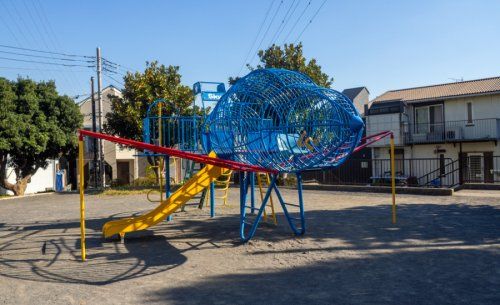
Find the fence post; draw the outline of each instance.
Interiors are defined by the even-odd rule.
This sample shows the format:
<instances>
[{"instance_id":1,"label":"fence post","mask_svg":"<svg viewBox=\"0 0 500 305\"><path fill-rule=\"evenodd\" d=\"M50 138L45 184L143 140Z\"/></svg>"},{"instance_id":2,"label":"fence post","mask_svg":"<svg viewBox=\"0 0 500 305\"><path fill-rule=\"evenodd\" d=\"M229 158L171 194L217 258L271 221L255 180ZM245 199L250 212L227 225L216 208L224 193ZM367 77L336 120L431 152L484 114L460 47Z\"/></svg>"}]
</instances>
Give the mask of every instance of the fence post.
<instances>
[{"instance_id":1,"label":"fence post","mask_svg":"<svg viewBox=\"0 0 500 305\"><path fill-rule=\"evenodd\" d=\"M465 170L464 163L466 161L465 157L465 153L460 152L459 155L459 160L458 164L459 168L459 185L463 185L464 183L464 174Z\"/></svg>"}]
</instances>

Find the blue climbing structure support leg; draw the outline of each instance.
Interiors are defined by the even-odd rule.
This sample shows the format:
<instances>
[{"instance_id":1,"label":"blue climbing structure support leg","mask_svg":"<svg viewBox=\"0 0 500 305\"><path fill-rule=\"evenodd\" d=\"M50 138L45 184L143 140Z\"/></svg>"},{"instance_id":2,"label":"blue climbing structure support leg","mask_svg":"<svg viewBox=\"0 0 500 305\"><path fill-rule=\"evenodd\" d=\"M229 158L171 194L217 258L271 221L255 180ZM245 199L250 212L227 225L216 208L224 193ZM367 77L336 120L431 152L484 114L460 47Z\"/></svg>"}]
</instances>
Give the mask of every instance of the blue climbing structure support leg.
<instances>
[{"instance_id":1,"label":"blue climbing structure support leg","mask_svg":"<svg viewBox=\"0 0 500 305\"><path fill-rule=\"evenodd\" d=\"M211 218L215 217L215 186L214 182L211 182L210 185L210 216Z\"/></svg>"},{"instance_id":2,"label":"blue climbing structure support leg","mask_svg":"<svg viewBox=\"0 0 500 305\"><path fill-rule=\"evenodd\" d=\"M255 206L255 173L253 172L249 173L248 174L250 178L250 191L251 209L251 213L254 214L256 209Z\"/></svg>"},{"instance_id":3,"label":"blue climbing structure support leg","mask_svg":"<svg viewBox=\"0 0 500 305\"><path fill-rule=\"evenodd\" d=\"M290 203L285 202L281 193L276 185L273 186L275 190L276 194L281 205L286 219L295 235L303 235L305 232L305 216L303 203L302 184L302 178L300 173L296 173L297 180L298 204ZM291 215L291 208L298 209L298 217Z\"/></svg>"},{"instance_id":4,"label":"blue climbing structure support leg","mask_svg":"<svg viewBox=\"0 0 500 305\"><path fill-rule=\"evenodd\" d=\"M164 156L165 176L165 197L168 198L169 198L171 194L170 175L170 157L167 155ZM170 215L167 217L167 221L171 221L173 217L174 216Z\"/></svg>"},{"instance_id":5,"label":"blue climbing structure support leg","mask_svg":"<svg viewBox=\"0 0 500 305\"><path fill-rule=\"evenodd\" d=\"M247 209L251 211L256 208L246 204L246 198L248 187L248 181L244 181L250 178L248 174L243 177L243 173L240 173L240 237L243 242L247 242L254 236L259 223L261 219L267 203L271 195L273 189L276 185L277 175L273 175L270 185L266 192L266 194L256 215L253 215L253 213L247 214ZM248 217L252 215L252 219Z\"/></svg>"}]
</instances>

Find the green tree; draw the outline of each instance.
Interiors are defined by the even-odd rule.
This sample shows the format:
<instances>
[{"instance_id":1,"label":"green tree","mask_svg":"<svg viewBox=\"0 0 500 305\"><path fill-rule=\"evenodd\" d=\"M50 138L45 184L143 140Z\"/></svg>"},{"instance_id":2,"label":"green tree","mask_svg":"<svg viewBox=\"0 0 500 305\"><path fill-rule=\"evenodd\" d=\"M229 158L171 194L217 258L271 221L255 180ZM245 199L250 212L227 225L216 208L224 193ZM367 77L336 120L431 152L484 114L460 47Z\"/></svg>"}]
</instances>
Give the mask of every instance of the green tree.
<instances>
[{"instance_id":1,"label":"green tree","mask_svg":"<svg viewBox=\"0 0 500 305\"><path fill-rule=\"evenodd\" d=\"M83 119L78 107L69 97L58 95L54 81L36 83L34 80L20 78L16 81L11 81L0 77L0 186L11 191L16 195L23 195L32 176L41 168L46 168L48 164L47 160L69 152L75 147L77 142L76 131L82 125ZM11 167L16 175L16 183L8 182L7 172L7 167Z\"/></svg>"},{"instance_id":2,"label":"green tree","mask_svg":"<svg viewBox=\"0 0 500 305\"><path fill-rule=\"evenodd\" d=\"M144 72L128 73L124 78L124 88L122 98L115 96L111 97L111 109L113 110L106 115L107 123L103 126L106 132L123 137L138 140L142 140L142 121L146 116L149 105L155 100L159 98L163 98L169 102L167 109L163 109L163 115L170 115L174 113L185 115L192 113L192 108L187 108L193 104L194 98L190 87L181 84L181 77L178 66L169 66L161 65L156 61L146 63L146 68Z\"/></svg>"},{"instance_id":3,"label":"green tree","mask_svg":"<svg viewBox=\"0 0 500 305\"><path fill-rule=\"evenodd\" d=\"M266 50L259 50L258 54L260 62L255 68L247 64L248 69L251 70L266 68L280 68L297 71L307 75L318 85L324 87L330 87L333 81L333 78L329 77L326 73L322 72L321 67L314 58L307 61L303 54L303 47L302 42L296 45L292 44L286 44L282 47L274 44ZM237 77L229 77L229 84L234 84L239 78Z\"/></svg>"},{"instance_id":4,"label":"green tree","mask_svg":"<svg viewBox=\"0 0 500 305\"><path fill-rule=\"evenodd\" d=\"M148 107L158 98L162 98L169 102L162 110L162 116L169 116L173 114L186 115L190 115L199 109L192 107L194 98L190 87L181 84L181 77L178 66L166 66L155 61L151 62L147 62L144 72L128 73L124 78L124 84L123 97L111 96L111 111L106 116L107 122L104 126L105 131L111 134L136 140L142 141L143 120L146 116ZM148 161L150 165L159 165L160 159L148 157ZM158 168L154 173L158 184L160 175Z\"/></svg>"}]
</instances>

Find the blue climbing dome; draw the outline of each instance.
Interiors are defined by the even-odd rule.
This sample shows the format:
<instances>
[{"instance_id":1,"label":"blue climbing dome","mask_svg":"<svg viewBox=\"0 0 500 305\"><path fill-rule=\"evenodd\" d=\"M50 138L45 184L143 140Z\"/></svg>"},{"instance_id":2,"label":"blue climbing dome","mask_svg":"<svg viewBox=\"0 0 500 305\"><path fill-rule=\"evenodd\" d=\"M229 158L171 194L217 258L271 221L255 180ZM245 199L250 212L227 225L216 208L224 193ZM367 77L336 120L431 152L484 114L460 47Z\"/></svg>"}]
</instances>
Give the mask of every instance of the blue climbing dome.
<instances>
[{"instance_id":1,"label":"blue climbing dome","mask_svg":"<svg viewBox=\"0 0 500 305\"><path fill-rule=\"evenodd\" d=\"M284 172L299 172L306 169L338 166L346 159L361 139L364 124L353 104L346 96L334 90L317 86L309 77L300 73L281 69L260 69L252 72L233 85L221 98L204 123L204 132L208 139L204 144L206 150L214 150L219 156Z\"/></svg>"}]
</instances>

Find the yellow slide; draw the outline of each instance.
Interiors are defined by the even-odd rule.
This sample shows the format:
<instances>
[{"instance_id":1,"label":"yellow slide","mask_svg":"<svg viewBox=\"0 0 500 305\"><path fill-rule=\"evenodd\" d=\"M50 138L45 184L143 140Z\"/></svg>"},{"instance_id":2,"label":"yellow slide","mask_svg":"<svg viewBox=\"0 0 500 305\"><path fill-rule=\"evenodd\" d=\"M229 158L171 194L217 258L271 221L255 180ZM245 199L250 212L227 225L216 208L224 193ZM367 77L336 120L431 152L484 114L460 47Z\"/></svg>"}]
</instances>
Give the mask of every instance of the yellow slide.
<instances>
[{"instance_id":1,"label":"yellow slide","mask_svg":"<svg viewBox=\"0 0 500 305\"><path fill-rule=\"evenodd\" d=\"M104 237L109 237L118 234L121 236L128 232L143 230L156 224L162 221L186 203L193 197L205 189L216 179L226 171L226 169L211 165L206 165L181 187L167 199L162 201L158 207L151 211L141 216L110 221L104 224L103 229L103 233Z\"/></svg>"}]
</instances>

